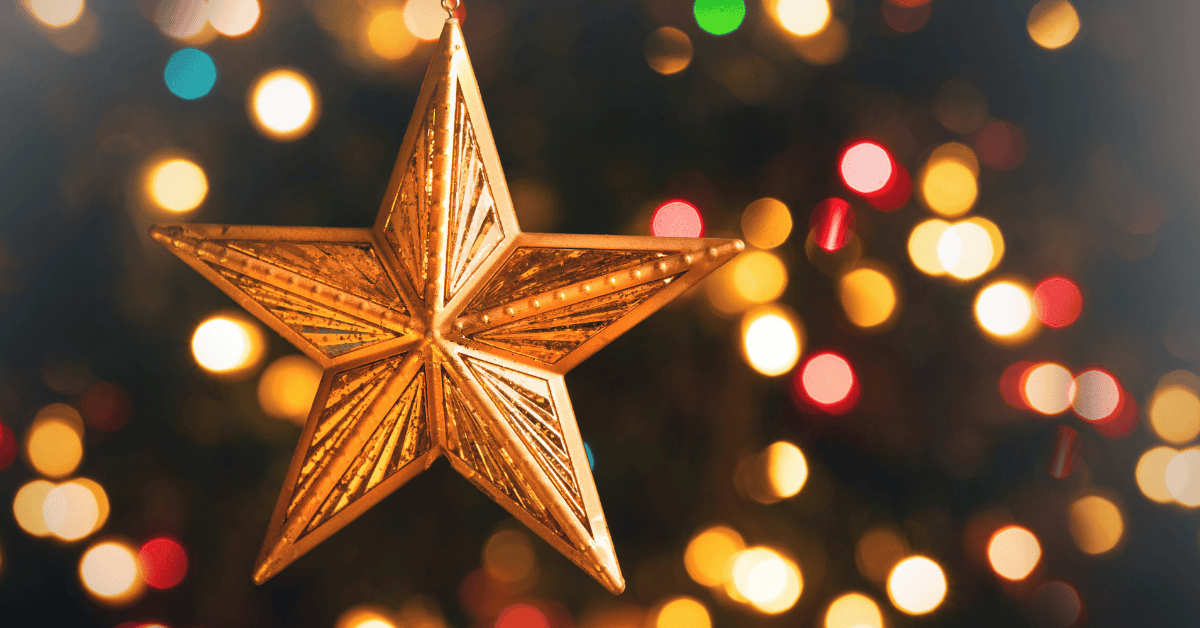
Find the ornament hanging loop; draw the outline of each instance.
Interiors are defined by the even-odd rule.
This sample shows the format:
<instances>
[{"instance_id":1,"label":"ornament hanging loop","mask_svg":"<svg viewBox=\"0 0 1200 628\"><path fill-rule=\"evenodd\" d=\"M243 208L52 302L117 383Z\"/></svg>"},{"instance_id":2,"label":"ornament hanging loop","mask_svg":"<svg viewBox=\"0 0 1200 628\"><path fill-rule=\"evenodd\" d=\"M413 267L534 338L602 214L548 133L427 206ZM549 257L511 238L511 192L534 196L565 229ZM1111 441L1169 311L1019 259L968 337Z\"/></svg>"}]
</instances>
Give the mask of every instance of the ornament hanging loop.
<instances>
[{"instance_id":1,"label":"ornament hanging loop","mask_svg":"<svg viewBox=\"0 0 1200 628\"><path fill-rule=\"evenodd\" d=\"M461 4L461 0L441 0L441 5L444 10L446 10L449 18L455 18L455 13Z\"/></svg>"}]
</instances>

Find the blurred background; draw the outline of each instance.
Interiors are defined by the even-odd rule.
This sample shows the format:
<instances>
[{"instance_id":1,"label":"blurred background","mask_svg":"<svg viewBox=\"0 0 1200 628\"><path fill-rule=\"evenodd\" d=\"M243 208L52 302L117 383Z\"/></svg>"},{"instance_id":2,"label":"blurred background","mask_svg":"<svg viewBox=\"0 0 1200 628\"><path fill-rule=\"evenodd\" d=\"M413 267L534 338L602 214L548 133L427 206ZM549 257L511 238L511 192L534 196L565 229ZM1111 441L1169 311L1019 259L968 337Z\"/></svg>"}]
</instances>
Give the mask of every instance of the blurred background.
<instances>
[{"instance_id":1,"label":"blurred background","mask_svg":"<svg viewBox=\"0 0 1200 628\"><path fill-rule=\"evenodd\" d=\"M628 589L615 598L440 462L261 587L249 576L321 370L145 235L153 221L363 227L372 225L444 15L437 0L8 0L0 10L0 510L0 624L98 627L613 628L1194 625L1200 613L1200 323L1196 289L1200 123L1195 115L1198 5L1185 1L1063 0L464 0L459 15L521 224L526 231L741 237L747 252L566 376Z\"/></svg>"}]
</instances>

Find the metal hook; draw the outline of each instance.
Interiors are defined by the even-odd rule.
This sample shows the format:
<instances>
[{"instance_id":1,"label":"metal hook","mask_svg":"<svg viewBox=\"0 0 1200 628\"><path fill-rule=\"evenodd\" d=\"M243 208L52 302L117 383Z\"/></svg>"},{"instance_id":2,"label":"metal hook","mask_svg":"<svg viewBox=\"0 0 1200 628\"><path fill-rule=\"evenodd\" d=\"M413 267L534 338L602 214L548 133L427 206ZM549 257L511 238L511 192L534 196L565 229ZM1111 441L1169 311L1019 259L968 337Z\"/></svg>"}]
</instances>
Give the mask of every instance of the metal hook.
<instances>
[{"instance_id":1,"label":"metal hook","mask_svg":"<svg viewBox=\"0 0 1200 628\"><path fill-rule=\"evenodd\" d=\"M441 0L441 5L447 12L449 18L454 18L456 10L461 6L461 0Z\"/></svg>"}]
</instances>

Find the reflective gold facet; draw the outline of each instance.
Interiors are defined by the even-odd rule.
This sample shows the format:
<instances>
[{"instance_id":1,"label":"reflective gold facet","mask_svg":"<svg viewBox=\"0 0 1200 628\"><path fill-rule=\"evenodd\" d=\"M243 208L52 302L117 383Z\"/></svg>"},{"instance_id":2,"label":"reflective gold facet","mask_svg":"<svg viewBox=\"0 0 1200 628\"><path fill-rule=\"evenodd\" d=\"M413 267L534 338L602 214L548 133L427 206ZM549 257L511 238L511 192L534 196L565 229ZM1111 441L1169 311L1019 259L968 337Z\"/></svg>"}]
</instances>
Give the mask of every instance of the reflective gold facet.
<instances>
[{"instance_id":1,"label":"reflective gold facet","mask_svg":"<svg viewBox=\"0 0 1200 628\"><path fill-rule=\"evenodd\" d=\"M625 588L562 375L741 251L742 243L734 240L539 234L520 232L457 20L448 20L429 68L376 223L372 229L277 228L212 225L155 225L152 236L324 367L324 375L281 494L253 578L262 583L444 455L455 469L615 594Z\"/></svg>"}]
</instances>

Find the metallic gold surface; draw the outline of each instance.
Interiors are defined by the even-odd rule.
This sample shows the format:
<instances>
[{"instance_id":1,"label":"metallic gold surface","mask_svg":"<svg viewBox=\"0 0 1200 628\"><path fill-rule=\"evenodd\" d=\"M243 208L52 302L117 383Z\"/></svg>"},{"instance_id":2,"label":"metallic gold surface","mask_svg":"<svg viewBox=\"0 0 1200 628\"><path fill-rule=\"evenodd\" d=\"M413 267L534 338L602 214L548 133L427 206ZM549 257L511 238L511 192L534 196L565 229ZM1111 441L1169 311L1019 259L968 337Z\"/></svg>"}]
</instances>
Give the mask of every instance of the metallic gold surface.
<instances>
[{"instance_id":1,"label":"metallic gold surface","mask_svg":"<svg viewBox=\"0 0 1200 628\"><path fill-rule=\"evenodd\" d=\"M449 19L434 54L376 223L373 229L282 228L209 225L154 225L152 236L321 365L326 370L290 468L253 576L262 583L444 455L455 469L615 594L625 587L562 376L566 372L740 252L744 246L737 240L538 234L524 234L519 229L458 23Z\"/></svg>"}]
</instances>

